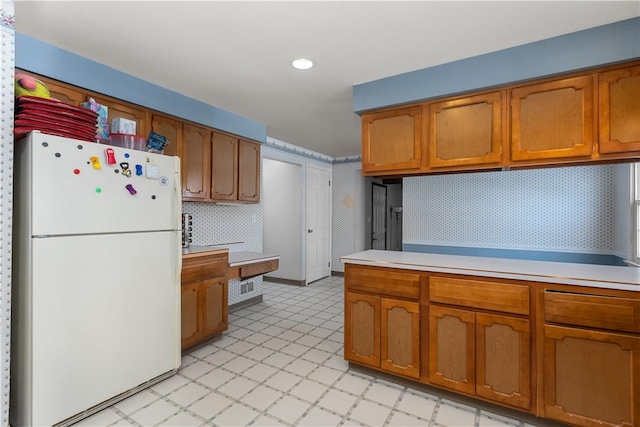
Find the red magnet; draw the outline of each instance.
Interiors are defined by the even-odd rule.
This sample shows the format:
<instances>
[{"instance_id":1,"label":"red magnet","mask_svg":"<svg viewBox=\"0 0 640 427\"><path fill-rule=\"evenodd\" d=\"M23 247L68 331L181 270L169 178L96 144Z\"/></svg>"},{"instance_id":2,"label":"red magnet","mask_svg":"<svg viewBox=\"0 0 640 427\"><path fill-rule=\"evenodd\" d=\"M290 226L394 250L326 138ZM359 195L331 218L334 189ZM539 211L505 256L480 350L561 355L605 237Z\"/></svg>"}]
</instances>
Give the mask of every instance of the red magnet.
<instances>
[{"instance_id":1,"label":"red magnet","mask_svg":"<svg viewBox=\"0 0 640 427\"><path fill-rule=\"evenodd\" d=\"M115 153L113 149L111 148L106 148L105 151L107 162L109 164L116 164Z\"/></svg>"}]
</instances>

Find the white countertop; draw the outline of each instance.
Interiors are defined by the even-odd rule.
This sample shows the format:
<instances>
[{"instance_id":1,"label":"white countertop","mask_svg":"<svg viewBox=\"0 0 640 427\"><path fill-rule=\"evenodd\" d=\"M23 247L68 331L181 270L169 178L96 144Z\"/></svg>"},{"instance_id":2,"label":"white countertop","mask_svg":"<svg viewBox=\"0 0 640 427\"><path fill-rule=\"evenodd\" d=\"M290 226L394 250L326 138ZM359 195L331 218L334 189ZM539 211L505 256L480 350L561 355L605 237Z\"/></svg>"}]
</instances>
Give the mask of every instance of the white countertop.
<instances>
[{"instance_id":1,"label":"white countertop","mask_svg":"<svg viewBox=\"0 0 640 427\"><path fill-rule=\"evenodd\" d=\"M228 263L230 267L234 267L258 262L274 260L279 260L280 256L278 255L269 254L247 251L243 250L244 245L236 244L224 244L222 245L215 245L199 246L191 245L187 248L182 249L183 256L201 253L224 251L228 251Z\"/></svg>"},{"instance_id":2,"label":"white countertop","mask_svg":"<svg viewBox=\"0 0 640 427\"><path fill-rule=\"evenodd\" d=\"M225 248L217 246L197 246L191 245L186 248L182 248L182 256L202 253L203 254L207 252L219 252L224 251L229 252L228 248Z\"/></svg>"},{"instance_id":3,"label":"white countertop","mask_svg":"<svg viewBox=\"0 0 640 427\"><path fill-rule=\"evenodd\" d=\"M451 255L409 252L374 250L369 250L341 257L344 263L446 273L542 282L634 291L640 292L640 268L619 266L524 260L500 258Z\"/></svg>"},{"instance_id":4,"label":"white countertop","mask_svg":"<svg viewBox=\"0 0 640 427\"><path fill-rule=\"evenodd\" d=\"M242 265L265 261L275 260L279 260L280 256L262 253L253 252L245 251L236 251L238 252L230 251L229 254L229 266L234 267Z\"/></svg>"}]
</instances>

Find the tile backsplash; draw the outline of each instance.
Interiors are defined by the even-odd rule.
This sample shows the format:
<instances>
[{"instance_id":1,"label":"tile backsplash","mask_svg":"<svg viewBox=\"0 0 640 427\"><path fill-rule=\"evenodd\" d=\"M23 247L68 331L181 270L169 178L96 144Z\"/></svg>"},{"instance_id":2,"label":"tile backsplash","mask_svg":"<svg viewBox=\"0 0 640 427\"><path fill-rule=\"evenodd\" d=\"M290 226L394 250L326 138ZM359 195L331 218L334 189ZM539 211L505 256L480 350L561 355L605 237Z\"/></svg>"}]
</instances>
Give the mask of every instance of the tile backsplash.
<instances>
[{"instance_id":1,"label":"tile backsplash","mask_svg":"<svg viewBox=\"0 0 640 427\"><path fill-rule=\"evenodd\" d=\"M261 204L224 204L189 202L182 202L182 212L191 214L193 223L192 240L192 245L199 246L244 242L244 250L254 252L263 252L263 217ZM262 295L262 276L251 278L253 282L253 291L241 294L240 287L241 283L239 279L231 279L228 285L229 305L231 305Z\"/></svg>"}]
</instances>

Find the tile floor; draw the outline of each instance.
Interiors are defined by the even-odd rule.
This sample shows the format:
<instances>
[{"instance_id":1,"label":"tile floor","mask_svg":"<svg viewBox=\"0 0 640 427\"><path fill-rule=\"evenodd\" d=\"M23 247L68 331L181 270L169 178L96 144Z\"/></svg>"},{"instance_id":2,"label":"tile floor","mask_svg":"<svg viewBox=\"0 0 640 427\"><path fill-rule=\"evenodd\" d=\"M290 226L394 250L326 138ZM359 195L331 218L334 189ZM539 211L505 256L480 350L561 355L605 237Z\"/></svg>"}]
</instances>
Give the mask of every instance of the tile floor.
<instances>
[{"instance_id":1,"label":"tile floor","mask_svg":"<svg viewBox=\"0 0 640 427\"><path fill-rule=\"evenodd\" d=\"M178 374L79 422L76 426L204 426L458 426L512 426L529 427L535 425L435 395L390 382L350 369L343 358L343 278L331 277L313 283L305 288L264 282L264 302L229 314L229 328L221 338L184 356Z\"/></svg>"}]
</instances>

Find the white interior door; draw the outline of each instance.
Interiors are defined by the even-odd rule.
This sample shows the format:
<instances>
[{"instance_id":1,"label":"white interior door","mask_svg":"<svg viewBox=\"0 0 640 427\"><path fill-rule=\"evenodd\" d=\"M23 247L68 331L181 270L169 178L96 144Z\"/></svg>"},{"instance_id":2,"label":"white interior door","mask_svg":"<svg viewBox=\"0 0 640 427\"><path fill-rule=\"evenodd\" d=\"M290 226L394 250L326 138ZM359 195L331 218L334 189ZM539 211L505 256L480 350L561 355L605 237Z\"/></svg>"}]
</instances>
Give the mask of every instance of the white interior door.
<instances>
[{"instance_id":1,"label":"white interior door","mask_svg":"<svg viewBox=\"0 0 640 427\"><path fill-rule=\"evenodd\" d=\"M312 166L307 166L306 183L306 282L309 283L331 275L330 256L330 231L331 204L330 181L330 171L325 169Z\"/></svg>"}]
</instances>

